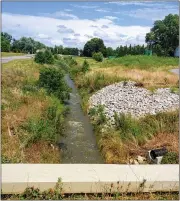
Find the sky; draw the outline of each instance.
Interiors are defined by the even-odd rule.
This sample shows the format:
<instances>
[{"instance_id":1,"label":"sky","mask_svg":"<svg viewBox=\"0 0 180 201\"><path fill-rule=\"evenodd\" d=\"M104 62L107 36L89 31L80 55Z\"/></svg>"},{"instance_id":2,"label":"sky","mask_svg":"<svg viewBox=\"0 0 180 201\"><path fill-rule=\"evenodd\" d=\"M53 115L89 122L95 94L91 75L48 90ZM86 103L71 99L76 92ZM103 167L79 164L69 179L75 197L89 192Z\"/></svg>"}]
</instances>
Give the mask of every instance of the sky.
<instances>
[{"instance_id":1,"label":"sky","mask_svg":"<svg viewBox=\"0 0 180 201\"><path fill-rule=\"evenodd\" d=\"M115 48L121 45L140 45L145 44L145 36L151 29L155 20L162 20L167 14L179 14L179 7L178 2L170 1L159 2L147 1L121 1L117 2L2 2L2 31L7 32L17 39L23 36L32 38L49 46L62 45L65 47L75 47L82 48L86 42L92 38L97 37L102 39L107 47Z\"/></svg>"}]
</instances>

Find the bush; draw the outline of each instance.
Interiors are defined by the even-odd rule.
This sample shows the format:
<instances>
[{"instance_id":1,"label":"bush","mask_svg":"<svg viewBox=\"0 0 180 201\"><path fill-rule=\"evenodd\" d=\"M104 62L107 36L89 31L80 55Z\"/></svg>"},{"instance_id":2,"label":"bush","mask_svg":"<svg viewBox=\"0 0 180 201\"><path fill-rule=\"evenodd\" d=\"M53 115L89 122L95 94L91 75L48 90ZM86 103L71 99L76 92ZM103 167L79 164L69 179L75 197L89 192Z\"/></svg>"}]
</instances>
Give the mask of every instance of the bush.
<instances>
[{"instance_id":1,"label":"bush","mask_svg":"<svg viewBox=\"0 0 180 201\"><path fill-rule=\"evenodd\" d=\"M89 69L89 67L90 69L89 64L85 59L82 66L82 72L85 73L90 70Z\"/></svg>"},{"instance_id":2,"label":"bush","mask_svg":"<svg viewBox=\"0 0 180 201\"><path fill-rule=\"evenodd\" d=\"M67 99L69 99L69 88L65 82L64 77L64 75L61 69L60 68L58 69L50 67L45 67L40 70L39 82L39 86L45 88L50 95L51 93L58 97L59 99L63 101Z\"/></svg>"},{"instance_id":3,"label":"bush","mask_svg":"<svg viewBox=\"0 0 180 201\"><path fill-rule=\"evenodd\" d=\"M44 64L45 62L45 57L44 53L40 51L41 52L36 53L35 56L34 62L35 61L37 63Z\"/></svg>"},{"instance_id":4,"label":"bush","mask_svg":"<svg viewBox=\"0 0 180 201\"><path fill-rule=\"evenodd\" d=\"M55 54L54 57L54 59L58 60L59 59L57 54Z\"/></svg>"},{"instance_id":5,"label":"bush","mask_svg":"<svg viewBox=\"0 0 180 201\"><path fill-rule=\"evenodd\" d=\"M179 157L177 153L173 152L168 152L163 158L161 162L161 164L178 164L179 162Z\"/></svg>"},{"instance_id":6,"label":"bush","mask_svg":"<svg viewBox=\"0 0 180 201\"><path fill-rule=\"evenodd\" d=\"M53 64L54 63L54 59L52 53L50 51L46 50L45 52L39 51L41 52L36 53L34 61L37 63L44 64Z\"/></svg>"},{"instance_id":7,"label":"bush","mask_svg":"<svg viewBox=\"0 0 180 201\"><path fill-rule=\"evenodd\" d=\"M45 63L48 64L53 64L54 63L54 59L52 53L50 51L46 50L44 53Z\"/></svg>"},{"instance_id":8,"label":"bush","mask_svg":"<svg viewBox=\"0 0 180 201\"><path fill-rule=\"evenodd\" d=\"M97 61L100 62L104 61L103 60L103 54L100 52L96 53L93 53L92 58Z\"/></svg>"},{"instance_id":9,"label":"bush","mask_svg":"<svg viewBox=\"0 0 180 201\"><path fill-rule=\"evenodd\" d=\"M59 100L56 97L52 96L51 99L50 105L45 109L40 117L33 117L29 118L26 122L21 125L21 127L24 131L28 132L28 137L26 137L23 141L23 143L25 147L40 140L49 142L53 143L57 142L57 140L58 136L62 134L64 127L64 117L67 110L62 104L59 104Z\"/></svg>"}]
</instances>

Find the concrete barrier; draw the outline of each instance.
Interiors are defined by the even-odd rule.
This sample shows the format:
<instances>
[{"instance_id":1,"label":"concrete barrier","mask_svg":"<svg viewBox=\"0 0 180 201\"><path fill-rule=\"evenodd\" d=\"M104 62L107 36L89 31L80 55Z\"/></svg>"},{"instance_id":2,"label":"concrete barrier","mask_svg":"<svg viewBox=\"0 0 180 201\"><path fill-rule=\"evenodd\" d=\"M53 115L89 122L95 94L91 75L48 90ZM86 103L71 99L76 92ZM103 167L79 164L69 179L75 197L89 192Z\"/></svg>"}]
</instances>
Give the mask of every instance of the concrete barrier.
<instances>
[{"instance_id":1,"label":"concrete barrier","mask_svg":"<svg viewBox=\"0 0 180 201\"><path fill-rule=\"evenodd\" d=\"M33 186L38 188L42 191L50 188L54 188L59 178L61 178L63 187L63 193L91 193L114 192L138 192L175 191L179 191L179 165L126 165L104 164L2 164L2 194L20 193L24 191L27 186L31 187Z\"/></svg>"}]
</instances>

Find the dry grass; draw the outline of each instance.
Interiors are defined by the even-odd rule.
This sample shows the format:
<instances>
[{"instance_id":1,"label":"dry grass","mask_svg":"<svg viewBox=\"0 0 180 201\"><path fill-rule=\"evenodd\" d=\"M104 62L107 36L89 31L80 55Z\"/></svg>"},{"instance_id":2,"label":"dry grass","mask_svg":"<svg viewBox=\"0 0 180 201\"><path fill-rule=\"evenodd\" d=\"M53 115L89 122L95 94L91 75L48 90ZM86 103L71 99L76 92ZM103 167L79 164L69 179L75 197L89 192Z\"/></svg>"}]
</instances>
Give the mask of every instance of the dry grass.
<instances>
[{"instance_id":1,"label":"dry grass","mask_svg":"<svg viewBox=\"0 0 180 201\"><path fill-rule=\"evenodd\" d=\"M21 128L21 124L22 125L27 122L29 118L36 117L36 118L41 117L43 112L51 103L51 97L48 97L43 89L35 91L24 91L24 86L34 86L39 76L39 70L41 65L34 63L33 60L16 60L3 64L2 73L2 155L8 158L13 162L27 162L31 163L36 162L36 163L41 162L59 162L60 155L59 151L55 150L52 151L52 148L48 146L48 142L41 142L28 147L24 147L24 141L30 134Z\"/></svg>"},{"instance_id":2,"label":"dry grass","mask_svg":"<svg viewBox=\"0 0 180 201\"><path fill-rule=\"evenodd\" d=\"M128 153L123 144L121 140L118 135L118 133L111 133L107 134L101 134L100 139L98 142L98 147L99 145L102 154L104 158L106 163L109 164L124 164L127 162L128 154Z\"/></svg>"},{"instance_id":3,"label":"dry grass","mask_svg":"<svg viewBox=\"0 0 180 201\"><path fill-rule=\"evenodd\" d=\"M89 76L93 75L100 72L101 73L109 77L126 78L130 80L132 80L143 83L145 88L158 87L168 87L177 86L178 84L178 76L172 73L163 71L149 71L137 69L125 69L117 67L111 67L107 68L92 68L90 73L89 71Z\"/></svg>"},{"instance_id":4,"label":"dry grass","mask_svg":"<svg viewBox=\"0 0 180 201\"><path fill-rule=\"evenodd\" d=\"M37 143L36 143L31 146L26 148L24 152L24 158L27 164L28 163L51 163L49 164L55 163L59 163L60 161L60 156L59 151L57 147L53 147L49 144L45 142L39 142ZM48 149L48 153L47 151ZM49 157L50 156L52 157Z\"/></svg>"}]
</instances>

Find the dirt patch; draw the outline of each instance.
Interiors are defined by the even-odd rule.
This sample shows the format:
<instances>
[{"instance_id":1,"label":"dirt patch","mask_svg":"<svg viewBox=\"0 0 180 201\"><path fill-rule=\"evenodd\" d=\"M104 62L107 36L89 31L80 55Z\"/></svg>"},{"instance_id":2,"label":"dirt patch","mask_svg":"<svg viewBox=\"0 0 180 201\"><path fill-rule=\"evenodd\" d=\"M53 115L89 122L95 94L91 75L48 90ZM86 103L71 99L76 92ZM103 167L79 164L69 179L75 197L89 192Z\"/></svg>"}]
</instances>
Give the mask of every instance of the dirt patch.
<instances>
[{"instance_id":1,"label":"dirt patch","mask_svg":"<svg viewBox=\"0 0 180 201\"><path fill-rule=\"evenodd\" d=\"M52 146L46 142L39 142L32 144L32 145L24 150L24 156L26 163L60 163L60 151L57 147L53 146Z\"/></svg>"},{"instance_id":2,"label":"dirt patch","mask_svg":"<svg viewBox=\"0 0 180 201\"><path fill-rule=\"evenodd\" d=\"M179 146L178 141L179 143L179 138L178 133L174 134L171 134L161 133L157 135L147 142L142 148L148 150L155 148L159 148L166 147L168 151L170 151L174 152L179 153Z\"/></svg>"}]
</instances>

